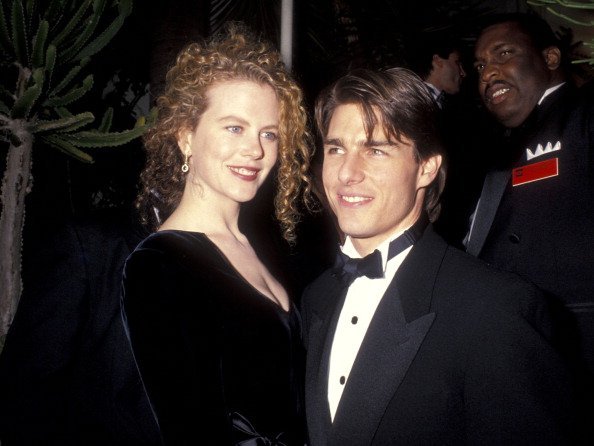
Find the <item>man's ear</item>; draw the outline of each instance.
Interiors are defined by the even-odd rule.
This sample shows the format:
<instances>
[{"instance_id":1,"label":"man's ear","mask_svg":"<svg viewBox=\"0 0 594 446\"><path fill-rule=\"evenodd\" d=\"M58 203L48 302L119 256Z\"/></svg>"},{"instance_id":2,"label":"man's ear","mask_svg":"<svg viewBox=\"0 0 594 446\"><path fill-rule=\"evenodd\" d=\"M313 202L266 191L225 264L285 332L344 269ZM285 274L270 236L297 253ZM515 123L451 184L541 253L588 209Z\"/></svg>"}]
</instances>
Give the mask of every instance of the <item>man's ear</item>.
<instances>
[{"instance_id":1,"label":"man's ear","mask_svg":"<svg viewBox=\"0 0 594 446\"><path fill-rule=\"evenodd\" d=\"M438 174L442 163L442 155L437 154L433 155L426 159L421 161L420 166L418 182L418 188L429 186L431 184Z\"/></svg>"},{"instance_id":2,"label":"man's ear","mask_svg":"<svg viewBox=\"0 0 594 446\"><path fill-rule=\"evenodd\" d=\"M542 52L545 62L549 70L553 71L559 68L561 63L561 52L559 48L555 46L546 47Z\"/></svg>"},{"instance_id":3,"label":"man's ear","mask_svg":"<svg viewBox=\"0 0 594 446\"><path fill-rule=\"evenodd\" d=\"M443 64L443 58L436 54L433 54L432 59L432 65L433 69L438 68L442 68Z\"/></svg>"}]
</instances>

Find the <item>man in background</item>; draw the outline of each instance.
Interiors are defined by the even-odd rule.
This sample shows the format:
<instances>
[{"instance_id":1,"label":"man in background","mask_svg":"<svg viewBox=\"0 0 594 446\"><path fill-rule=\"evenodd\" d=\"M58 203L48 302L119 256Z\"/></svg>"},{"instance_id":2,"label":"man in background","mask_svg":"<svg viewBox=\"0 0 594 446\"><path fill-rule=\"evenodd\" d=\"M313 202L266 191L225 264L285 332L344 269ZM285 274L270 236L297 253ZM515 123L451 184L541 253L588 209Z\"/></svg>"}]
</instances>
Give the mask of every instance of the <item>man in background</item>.
<instances>
[{"instance_id":1,"label":"man in background","mask_svg":"<svg viewBox=\"0 0 594 446\"><path fill-rule=\"evenodd\" d=\"M546 22L536 16L516 14L497 16L485 25L476 43L475 54L479 93L486 108L501 125L501 139L497 142L496 163L486 177L481 194L465 244L468 252L500 268L517 273L538 285L558 308L557 317L565 319L559 342L570 356L575 356L577 373L584 373L583 365L590 371L583 381L591 383L594 369L594 102L570 83L565 68L565 58L558 40Z\"/></svg>"}]
</instances>

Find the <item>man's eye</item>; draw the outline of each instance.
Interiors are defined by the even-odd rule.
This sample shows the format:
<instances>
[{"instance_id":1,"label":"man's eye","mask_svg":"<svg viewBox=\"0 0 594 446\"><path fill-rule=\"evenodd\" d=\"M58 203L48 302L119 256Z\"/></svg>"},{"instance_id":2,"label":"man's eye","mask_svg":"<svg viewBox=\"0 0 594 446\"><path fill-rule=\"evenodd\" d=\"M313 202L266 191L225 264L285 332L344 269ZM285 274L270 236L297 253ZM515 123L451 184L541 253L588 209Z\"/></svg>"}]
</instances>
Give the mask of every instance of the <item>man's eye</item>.
<instances>
[{"instance_id":1,"label":"man's eye","mask_svg":"<svg viewBox=\"0 0 594 446\"><path fill-rule=\"evenodd\" d=\"M511 54L512 52L511 50L507 49L505 50L504 50L500 52L500 56L506 56Z\"/></svg>"},{"instance_id":2,"label":"man's eye","mask_svg":"<svg viewBox=\"0 0 594 446\"><path fill-rule=\"evenodd\" d=\"M375 148L370 148L370 154L374 156L382 156L386 154L386 152L382 150Z\"/></svg>"},{"instance_id":3,"label":"man's eye","mask_svg":"<svg viewBox=\"0 0 594 446\"><path fill-rule=\"evenodd\" d=\"M338 147L330 147L326 149L326 153L329 154L340 154L342 153L342 149Z\"/></svg>"},{"instance_id":4,"label":"man's eye","mask_svg":"<svg viewBox=\"0 0 594 446\"><path fill-rule=\"evenodd\" d=\"M232 133L240 133L242 131L242 127L240 126L229 126L225 128Z\"/></svg>"},{"instance_id":5,"label":"man's eye","mask_svg":"<svg viewBox=\"0 0 594 446\"><path fill-rule=\"evenodd\" d=\"M271 131L261 132L261 137L267 140L272 141L277 141L278 139L278 135L274 132Z\"/></svg>"},{"instance_id":6,"label":"man's eye","mask_svg":"<svg viewBox=\"0 0 594 446\"><path fill-rule=\"evenodd\" d=\"M485 65L481 63L477 63L476 65L475 63L475 69L480 73L484 69Z\"/></svg>"}]
</instances>

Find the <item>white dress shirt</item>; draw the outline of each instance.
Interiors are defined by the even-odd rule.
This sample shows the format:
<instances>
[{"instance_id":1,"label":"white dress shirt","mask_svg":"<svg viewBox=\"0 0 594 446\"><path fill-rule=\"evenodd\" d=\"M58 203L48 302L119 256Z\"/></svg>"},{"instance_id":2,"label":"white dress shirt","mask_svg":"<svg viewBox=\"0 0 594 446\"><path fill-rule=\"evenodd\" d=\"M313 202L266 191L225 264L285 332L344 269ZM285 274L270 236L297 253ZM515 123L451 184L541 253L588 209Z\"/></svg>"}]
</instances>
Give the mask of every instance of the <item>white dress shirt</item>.
<instances>
[{"instance_id":1,"label":"white dress shirt","mask_svg":"<svg viewBox=\"0 0 594 446\"><path fill-rule=\"evenodd\" d=\"M376 248L381 252L384 277L373 279L363 276L359 277L353 281L348 290L339 318L332 345L329 363L328 390L328 399L332 421L334 417L351 370L362 342L379 303L401 264L412 247L408 248L388 261L386 261L390 242L403 233L399 232ZM352 258L361 258L353 245L351 240L348 236L342 248L342 252Z\"/></svg>"}]
</instances>

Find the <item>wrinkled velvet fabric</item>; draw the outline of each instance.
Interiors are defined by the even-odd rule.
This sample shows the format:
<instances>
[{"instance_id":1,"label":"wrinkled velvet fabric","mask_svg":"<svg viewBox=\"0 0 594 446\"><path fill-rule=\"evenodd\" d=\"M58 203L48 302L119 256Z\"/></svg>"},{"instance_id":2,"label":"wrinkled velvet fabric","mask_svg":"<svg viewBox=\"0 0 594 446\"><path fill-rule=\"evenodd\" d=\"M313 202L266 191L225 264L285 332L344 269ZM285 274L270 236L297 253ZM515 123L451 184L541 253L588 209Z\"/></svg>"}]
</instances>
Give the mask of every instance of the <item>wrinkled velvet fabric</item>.
<instances>
[{"instance_id":1,"label":"wrinkled velvet fabric","mask_svg":"<svg viewBox=\"0 0 594 446\"><path fill-rule=\"evenodd\" d=\"M219 250L204 234L184 231L160 231L146 238L127 260L123 280L123 312L136 360L153 408L157 416L164 444L239 444L247 439L245 426L249 426L255 441L296 445L304 443L304 421L302 403L302 385L304 352L301 345L299 316L294 306L287 312L259 292L240 275ZM245 422L233 422L239 418Z\"/></svg>"}]
</instances>

